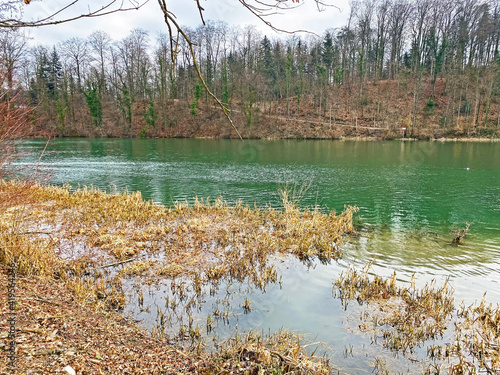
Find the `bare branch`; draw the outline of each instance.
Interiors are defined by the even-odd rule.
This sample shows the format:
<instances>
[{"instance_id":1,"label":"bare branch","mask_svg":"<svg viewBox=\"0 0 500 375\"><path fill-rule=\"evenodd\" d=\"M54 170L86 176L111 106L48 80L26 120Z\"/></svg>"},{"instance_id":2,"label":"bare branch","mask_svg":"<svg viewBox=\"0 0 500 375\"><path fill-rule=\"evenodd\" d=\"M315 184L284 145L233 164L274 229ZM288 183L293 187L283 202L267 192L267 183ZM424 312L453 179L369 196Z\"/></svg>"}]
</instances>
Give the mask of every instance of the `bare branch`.
<instances>
[{"instance_id":1,"label":"bare branch","mask_svg":"<svg viewBox=\"0 0 500 375\"><path fill-rule=\"evenodd\" d=\"M290 34L299 33L308 33L316 35L316 34L307 30L286 30L278 28L271 23L270 21L266 20L267 17L278 14L283 14L279 11L285 11L297 8L303 5L297 0L296 1L292 0L292 3L298 3L295 5L289 5L287 0L278 0L270 1L254 0L259 6L250 4L248 0L239 0L240 4L250 11L255 16L273 30L277 32L281 32ZM336 5L330 2L331 0L310 0L315 2L319 11L323 11L325 7L333 7L339 9Z\"/></svg>"},{"instance_id":2,"label":"bare branch","mask_svg":"<svg viewBox=\"0 0 500 375\"><path fill-rule=\"evenodd\" d=\"M172 14L167 10L166 1L164 0L158 0L161 9L164 15L164 18L169 30L170 35L172 35L172 24L177 31L187 43L193 60L193 64L196 70L198 76L203 86L206 91L216 102L220 107L228 120L240 139L243 140L242 136L234 124L229 114L229 110L226 106L210 89L207 85L200 70L196 57L195 52L193 47L194 45L190 38L184 31L174 18ZM175 54L179 53L178 52L177 48L178 46L177 42L175 50Z\"/></svg>"},{"instance_id":3,"label":"bare branch","mask_svg":"<svg viewBox=\"0 0 500 375\"><path fill-rule=\"evenodd\" d=\"M302 32L311 33L310 31L304 30L298 30L290 31L282 29L276 27L269 21L264 18L276 14L280 14L277 12L273 12L273 9L284 9L278 5L271 5L258 1L256 1L267 8L259 8L249 4L244 0L239 0L240 4L241 4L260 20L274 31L279 32L291 34ZM279 3L283 0L278 0Z\"/></svg>"},{"instance_id":4,"label":"bare branch","mask_svg":"<svg viewBox=\"0 0 500 375\"><path fill-rule=\"evenodd\" d=\"M93 10L89 9L88 12L76 16L64 17L60 17L64 11L66 11L78 3L81 0L73 0L72 2L48 16L40 19L30 21L12 18L8 19L0 20L0 28L38 27L60 24L74 21L79 19L101 17L114 13L137 10L144 6L149 0L144 0L140 3L136 1L129 0L130 6L126 6L123 1L111 0L100 8ZM113 8L113 4L118 7Z\"/></svg>"},{"instance_id":5,"label":"bare branch","mask_svg":"<svg viewBox=\"0 0 500 375\"><path fill-rule=\"evenodd\" d=\"M205 21L203 17L203 14L204 8L202 8L199 2L199 0L196 0L197 5L199 12L201 20L204 26L206 25Z\"/></svg>"}]
</instances>

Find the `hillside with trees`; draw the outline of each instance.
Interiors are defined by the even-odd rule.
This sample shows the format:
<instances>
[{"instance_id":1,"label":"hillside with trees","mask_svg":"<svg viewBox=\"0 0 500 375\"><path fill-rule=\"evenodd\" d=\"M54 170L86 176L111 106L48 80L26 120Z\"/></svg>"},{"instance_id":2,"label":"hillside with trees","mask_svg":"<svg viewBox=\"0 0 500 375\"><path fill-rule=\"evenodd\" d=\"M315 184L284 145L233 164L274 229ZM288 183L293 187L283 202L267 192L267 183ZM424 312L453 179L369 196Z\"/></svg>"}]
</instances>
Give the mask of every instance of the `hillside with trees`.
<instances>
[{"instance_id":1,"label":"hillside with trees","mask_svg":"<svg viewBox=\"0 0 500 375\"><path fill-rule=\"evenodd\" d=\"M382 138L400 137L402 125L407 128L407 135L419 138L464 137L497 137L500 121L500 0L361 0L352 2L346 25L326 30L322 36L293 34L277 38L263 35L251 26L232 26L224 22L209 22L195 29L183 28L194 45L194 56L208 87L228 107L235 125L243 137L293 138L332 138L367 135ZM72 38L52 46L44 45L29 47L26 35L19 29L1 29L0 63L4 78L3 88L8 88L25 107L33 108L30 134L48 133L58 136L125 137L238 137L236 133L200 81L188 43L181 38L176 49L168 34L152 35L145 30L136 29L120 40L113 40L105 32L96 31L87 38Z\"/></svg>"}]
</instances>

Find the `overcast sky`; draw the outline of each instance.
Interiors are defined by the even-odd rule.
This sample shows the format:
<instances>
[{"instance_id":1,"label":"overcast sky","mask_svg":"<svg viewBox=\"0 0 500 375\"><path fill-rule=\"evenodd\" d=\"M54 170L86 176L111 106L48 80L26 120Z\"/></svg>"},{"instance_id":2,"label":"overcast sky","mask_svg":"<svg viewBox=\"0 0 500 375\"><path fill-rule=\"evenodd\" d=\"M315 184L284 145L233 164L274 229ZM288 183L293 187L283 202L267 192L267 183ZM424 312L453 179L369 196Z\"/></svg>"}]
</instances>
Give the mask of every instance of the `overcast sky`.
<instances>
[{"instance_id":1,"label":"overcast sky","mask_svg":"<svg viewBox=\"0 0 500 375\"><path fill-rule=\"evenodd\" d=\"M157 0L149 0L141 9L118 13L96 18L80 20L64 24L49 26L31 30L34 44L55 44L73 37L80 37L85 38L96 30L102 30L108 32L114 40L119 40L127 36L130 31L135 28L141 28L148 31L153 38L159 32L167 32ZM333 0L338 7L330 7L319 12L314 0L305 0L295 9L289 9L269 18L275 27L291 31L303 29L322 34L326 29L345 26L349 11L348 0ZM231 25L243 25L253 24L264 34L271 36L277 35L267 26L253 15L236 0L201 0L201 4L205 9L204 20L221 20ZM196 27L201 24L195 0L167 0L168 7L177 17L178 22L182 25ZM24 19L28 20L48 16L71 2L67 0L42 0L33 2L25 7ZM89 6L93 9L106 3L106 0L80 0L77 8L73 7L61 14L62 17L72 17L79 14L85 13Z\"/></svg>"}]
</instances>

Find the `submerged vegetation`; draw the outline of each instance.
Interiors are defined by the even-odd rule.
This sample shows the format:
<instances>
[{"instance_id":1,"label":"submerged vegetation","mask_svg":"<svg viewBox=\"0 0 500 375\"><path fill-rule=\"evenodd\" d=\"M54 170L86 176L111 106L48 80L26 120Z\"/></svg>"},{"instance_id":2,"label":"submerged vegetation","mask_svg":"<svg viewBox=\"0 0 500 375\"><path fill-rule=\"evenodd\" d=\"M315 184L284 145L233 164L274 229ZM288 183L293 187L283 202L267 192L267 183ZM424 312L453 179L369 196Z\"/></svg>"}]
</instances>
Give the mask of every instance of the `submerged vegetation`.
<instances>
[{"instance_id":1,"label":"submerged vegetation","mask_svg":"<svg viewBox=\"0 0 500 375\"><path fill-rule=\"evenodd\" d=\"M359 331L371 333L375 342L378 337L382 337L384 346L395 352L411 353L430 339L442 338L450 322L454 317L454 333L449 342L442 344L432 344L427 347L428 364L424 372L428 374L475 374L485 370L487 374L497 374L500 370L500 306L486 305L484 298L479 305L466 306L462 303L456 310L453 301L453 290L446 281L443 286L437 287L434 282L427 284L422 288L416 288L413 277L408 287L397 287L396 282L396 272L388 280L377 276L369 277L370 263L361 272L351 267L334 282L334 290L347 310L350 300L356 300L361 305L367 302L368 306L360 315ZM379 359L376 363L375 370L380 374L389 373L383 365L383 360Z\"/></svg>"},{"instance_id":2,"label":"submerged vegetation","mask_svg":"<svg viewBox=\"0 0 500 375\"><path fill-rule=\"evenodd\" d=\"M305 350L308 345L303 344L303 337L288 331L283 330L268 337L262 337L262 335L250 333L241 338L232 339L223 344L218 356L220 364L214 368L210 374L240 373L253 374L327 374L332 374L332 368L329 364L327 359L308 355Z\"/></svg>"},{"instance_id":3,"label":"submerged vegetation","mask_svg":"<svg viewBox=\"0 0 500 375\"><path fill-rule=\"evenodd\" d=\"M429 339L442 335L454 309L453 292L447 282L439 289L433 283L421 289L415 287L415 283L411 282L409 287L396 287L396 272L388 280L375 275L372 281L368 276L369 264L361 273L350 267L333 285L346 308L349 300L355 299L361 304L367 302L378 306L363 317L364 323L360 325L361 329L383 337L385 346L392 350L405 352L410 351L416 346L421 344ZM380 326L384 326L388 328L380 331Z\"/></svg>"}]
</instances>

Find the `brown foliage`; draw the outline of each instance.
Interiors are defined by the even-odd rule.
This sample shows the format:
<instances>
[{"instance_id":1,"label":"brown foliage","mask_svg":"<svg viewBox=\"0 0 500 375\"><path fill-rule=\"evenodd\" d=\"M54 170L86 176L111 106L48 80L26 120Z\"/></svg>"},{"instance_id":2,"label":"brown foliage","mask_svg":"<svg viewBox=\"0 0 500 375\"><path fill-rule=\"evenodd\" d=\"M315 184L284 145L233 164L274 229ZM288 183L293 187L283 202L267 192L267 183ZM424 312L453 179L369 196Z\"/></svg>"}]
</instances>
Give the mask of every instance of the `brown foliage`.
<instances>
[{"instance_id":1,"label":"brown foliage","mask_svg":"<svg viewBox=\"0 0 500 375\"><path fill-rule=\"evenodd\" d=\"M31 110L23 105L19 104L18 95L14 95L8 90L1 90L0 93L0 178L5 177L7 173L7 166L19 156L16 150L16 142L25 137L29 131L29 117Z\"/></svg>"}]
</instances>

